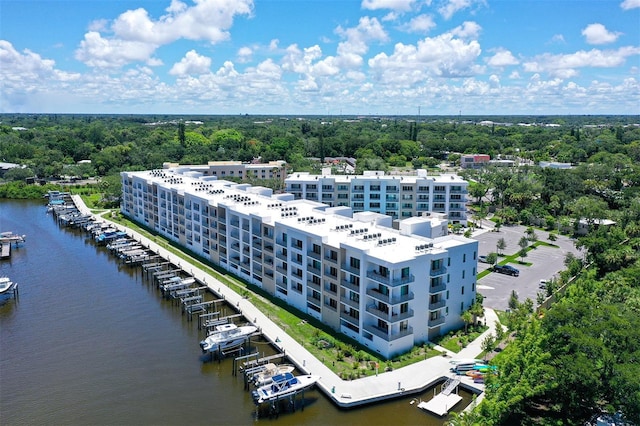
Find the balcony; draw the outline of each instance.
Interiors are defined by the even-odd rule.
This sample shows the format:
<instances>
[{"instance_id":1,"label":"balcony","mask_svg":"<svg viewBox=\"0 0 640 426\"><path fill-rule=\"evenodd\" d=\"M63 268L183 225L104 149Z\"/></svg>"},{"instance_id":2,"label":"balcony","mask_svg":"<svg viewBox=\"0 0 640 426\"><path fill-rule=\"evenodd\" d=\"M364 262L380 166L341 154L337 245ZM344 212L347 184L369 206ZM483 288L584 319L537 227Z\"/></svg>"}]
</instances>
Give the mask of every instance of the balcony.
<instances>
[{"instance_id":1,"label":"balcony","mask_svg":"<svg viewBox=\"0 0 640 426\"><path fill-rule=\"evenodd\" d=\"M366 307L366 311L371 314L388 322L392 323L404 320L414 316L414 311L411 309L405 312L401 313L393 313L393 311L388 312L382 311L376 308L375 305L370 305Z\"/></svg>"},{"instance_id":2,"label":"balcony","mask_svg":"<svg viewBox=\"0 0 640 426\"><path fill-rule=\"evenodd\" d=\"M276 271L284 275L287 275L287 269L280 266L277 266L276 269Z\"/></svg>"},{"instance_id":3,"label":"balcony","mask_svg":"<svg viewBox=\"0 0 640 426\"><path fill-rule=\"evenodd\" d=\"M337 285L335 289L332 289L330 285L329 286L328 284L324 286L325 293L335 295L337 295Z\"/></svg>"},{"instance_id":4,"label":"balcony","mask_svg":"<svg viewBox=\"0 0 640 426\"><path fill-rule=\"evenodd\" d=\"M352 274L360 276L360 269L352 266L348 264L342 264L341 267L341 269Z\"/></svg>"},{"instance_id":5,"label":"balcony","mask_svg":"<svg viewBox=\"0 0 640 426\"><path fill-rule=\"evenodd\" d=\"M287 258L287 254L282 252L283 251L279 251L276 253L276 257L281 260L285 261L289 260Z\"/></svg>"},{"instance_id":6,"label":"balcony","mask_svg":"<svg viewBox=\"0 0 640 426\"><path fill-rule=\"evenodd\" d=\"M356 284L346 280L341 280L341 285L345 288L354 291L358 293L360 292L360 288L359 285Z\"/></svg>"},{"instance_id":7,"label":"balcony","mask_svg":"<svg viewBox=\"0 0 640 426\"><path fill-rule=\"evenodd\" d=\"M364 329L369 332L387 341L391 341L413 334L413 328L408 326L405 330L395 333L389 333L389 331L372 325L364 325Z\"/></svg>"},{"instance_id":8,"label":"balcony","mask_svg":"<svg viewBox=\"0 0 640 426\"><path fill-rule=\"evenodd\" d=\"M385 294L381 292L377 289L367 289L366 292L367 295L381 301L391 305L394 305L402 303L407 302L414 299L414 293L412 292L406 293L408 294L392 297L391 298L391 294Z\"/></svg>"},{"instance_id":9,"label":"balcony","mask_svg":"<svg viewBox=\"0 0 640 426\"><path fill-rule=\"evenodd\" d=\"M307 251L307 256L314 259L319 261L321 260L321 256L320 253L315 252L311 250Z\"/></svg>"},{"instance_id":10,"label":"balcony","mask_svg":"<svg viewBox=\"0 0 640 426\"><path fill-rule=\"evenodd\" d=\"M321 286L318 284L310 280L307 280L307 288L315 290L319 292L321 291Z\"/></svg>"},{"instance_id":11,"label":"balcony","mask_svg":"<svg viewBox=\"0 0 640 426\"><path fill-rule=\"evenodd\" d=\"M429 328L434 328L444 324L446 316L441 316L435 319L430 319L428 324Z\"/></svg>"},{"instance_id":12,"label":"balcony","mask_svg":"<svg viewBox=\"0 0 640 426\"><path fill-rule=\"evenodd\" d=\"M446 306L446 300L439 300L441 301L434 302L430 302L429 305L429 310L434 311L442 308Z\"/></svg>"},{"instance_id":13,"label":"balcony","mask_svg":"<svg viewBox=\"0 0 640 426\"><path fill-rule=\"evenodd\" d=\"M448 269L444 266L442 266L436 269L431 269L430 271L430 275L433 277L442 275L446 274L447 270Z\"/></svg>"},{"instance_id":14,"label":"balcony","mask_svg":"<svg viewBox=\"0 0 640 426\"><path fill-rule=\"evenodd\" d=\"M308 264L307 267L307 271L319 277L321 277L321 269L317 268L310 264Z\"/></svg>"},{"instance_id":15,"label":"balcony","mask_svg":"<svg viewBox=\"0 0 640 426\"><path fill-rule=\"evenodd\" d=\"M429 291L432 294L438 293L442 292L446 290L446 283L441 283L439 284L430 286Z\"/></svg>"},{"instance_id":16,"label":"balcony","mask_svg":"<svg viewBox=\"0 0 640 426\"><path fill-rule=\"evenodd\" d=\"M393 279L389 276L385 276L381 274L376 270L366 271L366 276L371 279L380 283L392 286L396 286L409 283L415 281L415 276L412 274L405 276Z\"/></svg>"},{"instance_id":17,"label":"balcony","mask_svg":"<svg viewBox=\"0 0 640 426\"><path fill-rule=\"evenodd\" d=\"M341 311L340 314L340 318L354 325L359 326L359 320L356 318L352 317L349 313L350 312Z\"/></svg>"},{"instance_id":18,"label":"balcony","mask_svg":"<svg viewBox=\"0 0 640 426\"><path fill-rule=\"evenodd\" d=\"M352 300L347 297L343 296L340 297L340 302L346 305L359 310L360 309L360 305L359 302Z\"/></svg>"},{"instance_id":19,"label":"balcony","mask_svg":"<svg viewBox=\"0 0 640 426\"><path fill-rule=\"evenodd\" d=\"M333 258L326 256L324 258L325 261L335 264L337 264L337 258Z\"/></svg>"}]
</instances>

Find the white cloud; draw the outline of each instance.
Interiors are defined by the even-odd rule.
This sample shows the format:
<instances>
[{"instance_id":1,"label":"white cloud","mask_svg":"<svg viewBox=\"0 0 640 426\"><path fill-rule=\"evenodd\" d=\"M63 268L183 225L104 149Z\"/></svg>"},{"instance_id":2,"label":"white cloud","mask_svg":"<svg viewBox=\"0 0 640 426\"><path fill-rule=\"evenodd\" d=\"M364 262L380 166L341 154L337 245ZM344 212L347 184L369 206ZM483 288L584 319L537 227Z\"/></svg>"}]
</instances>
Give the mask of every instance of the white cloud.
<instances>
[{"instance_id":1,"label":"white cloud","mask_svg":"<svg viewBox=\"0 0 640 426\"><path fill-rule=\"evenodd\" d=\"M504 49L500 48L496 52L492 57L487 60L487 65L494 67L502 67L514 65L517 65L519 62L509 50Z\"/></svg>"},{"instance_id":2,"label":"white cloud","mask_svg":"<svg viewBox=\"0 0 640 426\"><path fill-rule=\"evenodd\" d=\"M237 54L238 58L239 63L246 63L251 61L253 53L253 51L250 47L244 46L239 49Z\"/></svg>"},{"instance_id":3,"label":"white cloud","mask_svg":"<svg viewBox=\"0 0 640 426\"><path fill-rule=\"evenodd\" d=\"M477 4L483 4L486 2L483 0L447 0L443 6L438 9L439 13L447 20L451 18L453 15L462 10L467 9Z\"/></svg>"},{"instance_id":4,"label":"white cloud","mask_svg":"<svg viewBox=\"0 0 640 426\"><path fill-rule=\"evenodd\" d=\"M596 45L612 43L616 41L621 34L620 32L611 32L606 29L605 26L599 23L595 23L589 25L582 30L582 35L585 36L587 43Z\"/></svg>"},{"instance_id":5,"label":"white cloud","mask_svg":"<svg viewBox=\"0 0 640 426\"><path fill-rule=\"evenodd\" d=\"M269 45L268 49L271 51L274 51L278 49L279 43L279 39L272 39L269 44Z\"/></svg>"},{"instance_id":6,"label":"white cloud","mask_svg":"<svg viewBox=\"0 0 640 426\"><path fill-rule=\"evenodd\" d=\"M207 41L214 44L229 39L228 29L232 26L235 15L251 15L253 8L253 0L198 0L190 7L179 1L173 0L170 6L166 9L167 13L154 21L146 10L141 8L126 11L117 17L110 27L112 35L104 36L100 33L105 24L97 21L101 25L91 25L94 29L88 32L76 52L76 58L89 66L100 67L118 67L134 61L144 61L150 58L158 47L182 39ZM132 53L122 51L133 49Z\"/></svg>"},{"instance_id":7,"label":"white cloud","mask_svg":"<svg viewBox=\"0 0 640 426\"><path fill-rule=\"evenodd\" d=\"M422 14L413 18L407 23L401 26L403 30L414 33L427 33L431 30L436 27L435 23L432 16L426 14Z\"/></svg>"},{"instance_id":8,"label":"white cloud","mask_svg":"<svg viewBox=\"0 0 640 426\"><path fill-rule=\"evenodd\" d=\"M75 58L89 66L94 67L108 68L119 67L135 61L147 61L159 46L143 42L118 39L107 39L102 37L100 33L96 32L87 32L85 36L76 52Z\"/></svg>"},{"instance_id":9,"label":"white cloud","mask_svg":"<svg viewBox=\"0 0 640 426\"><path fill-rule=\"evenodd\" d=\"M551 44L565 44L565 40L563 35L561 34L554 34L549 42Z\"/></svg>"},{"instance_id":10,"label":"white cloud","mask_svg":"<svg viewBox=\"0 0 640 426\"><path fill-rule=\"evenodd\" d=\"M525 71L538 73L541 72L546 72L553 76L563 77L572 76L576 74L575 68L593 67L600 68L610 68L622 65L628 56L640 55L640 47L627 46L614 50L605 50L593 49L589 51L580 51L570 54L561 54L555 55L546 53L535 57L531 60L524 63L523 67Z\"/></svg>"},{"instance_id":11,"label":"white cloud","mask_svg":"<svg viewBox=\"0 0 640 426\"><path fill-rule=\"evenodd\" d=\"M516 80L521 79L519 72L514 70L514 72L513 70L509 76L509 79Z\"/></svg>"},{"instance_id":12,"label":"white cloud","mask_svg":"<svg viewBox=\"0 0 640 426\"><path fill-rule=\"evenodd\" d=\"M640 8L640 0L624 0L620 5L620 7L624 10L629 10L635 8Z\"/></svg>"},{"instance_id":13,"label":"white cloud","mask_svg":"<svg viewBox=\"0 0 640 426\"><path fill-rule=\"evenodd\" d=\"M356 27L349 28L345 29L340 26L334 31L346 40L339 43L337 49L338 58L337 59L340 67L349 68L354 68L362 65L363 61L362 56L368 52L369 48L368 44L371 42L386 42L389 38L387 33L376 18L362 17Z\"/></svg>"},{"instance_id":14,"label":"white cloud","mask_svg":"<svg viewBox=\"0 0 640 426\"><path fill-rule=\"evenodd\" d=\"M438 36L421 40L415 45L406 45L398 42L394 47L394 51L390 56L383 52L378 54L369 60L369 65L378 79L388 82L403 79L407 82L416 82L428 76L443 77L457 77L473 75L482 70L475 64L481 52L480 44L474 40L468 42L454 37L452 33L445 33Z\"/></svg>"},{"instance_id":15,"label":"white cloud","mask_svg":"<svg viewBox=\"0 0 640 426\"><path fill-rule=\"evenodd\" d=\"M412 10L414 3L416 3L416 0L362 0L361 7L368 10L389 9L396 11L406 12Z\"/></svg>"},{"instance_id":16,"label":"white cloud","mask_svg":"<svg viewBox=\"0 0 640 426\"><path fill-rule=\"evenodd\" d=\"M474 38L478 37L482 29L480 25L475 22L471 21L465 21L462 25L455 28L450 31L452 35L465 39Z\"/></svg>"},{"instance_id":17,"label":"white cloud","mask_svg":"<svg viewBox=\"0 0 640 426\"><path fill-rule=\"evenodd\" d=\"M211 59L207 57L199 55L195 50L191 50L182 58L180 62L174 64L169 73L171 75L181 76L188 75L210 73Z\"/></svg>"}]
</instances>

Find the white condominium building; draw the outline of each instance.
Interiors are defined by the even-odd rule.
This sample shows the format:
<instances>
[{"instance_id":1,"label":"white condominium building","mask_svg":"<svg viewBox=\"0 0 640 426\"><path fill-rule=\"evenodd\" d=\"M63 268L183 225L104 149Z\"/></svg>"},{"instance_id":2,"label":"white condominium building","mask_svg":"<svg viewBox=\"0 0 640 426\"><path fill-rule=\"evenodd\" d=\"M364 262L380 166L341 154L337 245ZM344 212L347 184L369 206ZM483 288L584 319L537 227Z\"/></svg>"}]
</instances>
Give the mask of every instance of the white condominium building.
<instances>
[{"instance_id":1,"label":"white condominium building","mask_svg":"<svg viewBox=\"0 0 640 426\"><path fill-rule=\"evenodd\" d=\"M381 213L399 219L415 216L424 216L430 213L445 213L451 223L458 223L466 225L466 198L468 182L456 175L428 176L425 169L417 170L417 174L410 176L396 176L386 175L381 171L368 171L361 175L332 175L329 169L324 169L322 175L314 175L304 172L291 174L285 181L287 191L293 194L296 199L304 199L321 202L331 206L350 206L354 212L368 211Z\"/></svg>"},{"instance_id":2,"label":"white condominium building","mask_svg":"<svg viewBox=\"0 0 640 426\"><path fill-rule=\"evenodd\" d=\"M447 220L434 217L413 217L399 222L399 229L392 229L392 217L372 212L353 213L350 207L335 207L309 200L295 200L292 194L274 195L270 189L225 181L196 172L174 169L122 173L122 213L225 269L387 358L395 356L448 331L462 326L461 314L475 301L478 242L461 236L447 235Z\"/></svg>"},{"instance_id":3,"label":"white condominium building","mask_svg":"<svg viewBox=\"0 0 640 426\"><path fill-rule=\"evenodd\" d=\"M211 161L204 165L180 165L176 163L164 163L163 169L178 169L182 172L191 171L196 171L205 176L214 176L220 179L236 178L243 179L253 179L257 180L274 179L284 183L286 176L286 162L282 160L272 161L266 163L244 163L240 161Z\"/></svg>"}]
</instances>

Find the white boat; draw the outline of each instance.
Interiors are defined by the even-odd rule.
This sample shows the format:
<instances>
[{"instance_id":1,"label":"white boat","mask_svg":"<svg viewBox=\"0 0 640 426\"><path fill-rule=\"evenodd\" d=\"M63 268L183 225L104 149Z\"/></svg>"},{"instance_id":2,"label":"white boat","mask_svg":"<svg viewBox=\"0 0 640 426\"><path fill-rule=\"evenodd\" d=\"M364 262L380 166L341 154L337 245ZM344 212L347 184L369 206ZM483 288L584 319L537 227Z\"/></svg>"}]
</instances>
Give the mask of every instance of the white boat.
<instances>
[{"instance_id":1,"label":"white boat","mask_svg":"<svg viewBox=\"0 0 640 426\"><path fill-rule=\"evenodd\" d=\"M290 373L296 368L292 365L286 364L276 365L272 363L268 363L263 370L253 375L252 380L256 387L260 387L266 385L271 384L274 376L281 374Z\"/></svg>"},{"instance_id":2,"label":"white boat","mask_svg":"<svg viewBox=\"0 0 640 426\"><path fill-rule=\"evenodd\" d=\"M14 283L7 277L0 277L0 295L4 294L12 290L14 286Z\"/></svg>"},{"instance_id":3,"label":"white boat","mask_svg":"<svg viewBox=\"0 0 640 426\"><path fill-rule=\"evenodd\" d=\"M285 373L274 376L271 384L260 387L252 392L252 397L255 404L259 404L301 391L315 384L320 378L319 376L306 375L300 376L295 376L291 373Z\"/></svg>"},{"instance_id":4,"label":"white boat","mask_svg":"<svg viewBox=\"0 0 640 426\"><path fill-rule=\"evenodd\" d=\"M199 343L204 353L205 352L213 352L219 349L223 350L233 348L242 345L246 338L257 331L257 327L253 326L238 326L234 324L224 324L222 325L216 326L215 330L206 338Z\"/></svg>"}]
</instances>

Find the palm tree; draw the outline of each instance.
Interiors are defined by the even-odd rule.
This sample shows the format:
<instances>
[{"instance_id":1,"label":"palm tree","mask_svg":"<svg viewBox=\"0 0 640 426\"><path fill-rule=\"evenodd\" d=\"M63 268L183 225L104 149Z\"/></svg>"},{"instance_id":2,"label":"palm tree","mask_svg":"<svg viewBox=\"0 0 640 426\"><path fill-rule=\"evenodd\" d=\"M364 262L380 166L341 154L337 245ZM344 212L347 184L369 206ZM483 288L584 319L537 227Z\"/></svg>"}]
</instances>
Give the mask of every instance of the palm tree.
<instances>
[{"instance_id":1,"label":"palm tree","mask_svg":"<svg viewBox=\"0 0 640 426\"><path fill-rule=\"evenodd\" d=\"M461 315L461 318L465 324L465 334L467 334L468 326L473 320L473 316L469 309L468 311L464 311Z\"/></svg>"}]
</instances>

